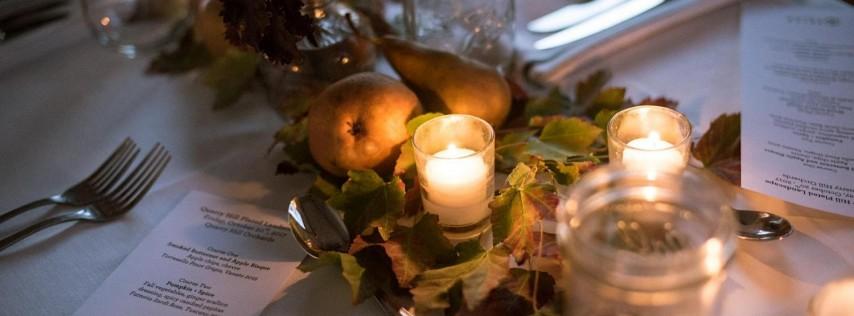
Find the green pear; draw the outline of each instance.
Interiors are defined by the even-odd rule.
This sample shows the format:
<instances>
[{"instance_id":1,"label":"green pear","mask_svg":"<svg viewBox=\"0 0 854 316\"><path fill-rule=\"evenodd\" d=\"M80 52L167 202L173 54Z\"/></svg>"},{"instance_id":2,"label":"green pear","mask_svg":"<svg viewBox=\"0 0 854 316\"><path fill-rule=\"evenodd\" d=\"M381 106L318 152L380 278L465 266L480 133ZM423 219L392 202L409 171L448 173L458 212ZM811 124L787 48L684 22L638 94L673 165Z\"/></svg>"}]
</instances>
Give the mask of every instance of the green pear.
<instances>
[{"instance_id":1,"label":"green pear","mask_svg":"<svg viewBox=\"0 0 854 316\"><path fill-rule=\"evenodd\" d=\"M335 175L344 176L348 170L361 169L374 169L381 173L390 173L400 152L401 144L409 138L406 125L409 120L423 112L417 96L401 82L382 74L367 72L355 74L340 80L329 86L316 98L311 102L308 114L308 140L310 152L315 160L322 168Z\"/></svg>"},{"instance_id":2,"label":"green pear","mask_svg":"<svg viewBox=\"0 0 854 316\"><path fill-rule=\"evenodd\" d=\"M420 44L390 36L383 36L377 41L388 61L402 79L418 96L423 106L430 111L437 111L445 113L466 114L478 116L497 128L506 120L511 104L511 94L509 86L501 74L494 68L477 61L450 53L429 48Z\"/></svg>"}]
</instances>

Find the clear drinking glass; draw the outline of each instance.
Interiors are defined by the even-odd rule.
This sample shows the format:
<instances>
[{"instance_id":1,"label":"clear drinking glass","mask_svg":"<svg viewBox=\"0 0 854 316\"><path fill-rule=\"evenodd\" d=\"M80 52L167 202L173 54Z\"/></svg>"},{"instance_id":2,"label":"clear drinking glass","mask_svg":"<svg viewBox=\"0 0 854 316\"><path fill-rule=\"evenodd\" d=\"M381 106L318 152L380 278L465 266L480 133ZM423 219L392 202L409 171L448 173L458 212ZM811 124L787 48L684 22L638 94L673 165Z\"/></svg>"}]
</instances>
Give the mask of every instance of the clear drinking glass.
<instances>
[{"instance_id":1,"label":"clear drinking glass","mask_svg":"<svg viewBox=\"0 0 854 316\"><path fill-rule=\"evenodd\" d=\"M488 204L492 199L494 188L494 159L495 141L494 132L490 124L474 115L451 114L431 119L417 128L413 137L416 164L424 209L428 212L438 215L440 224L448 238L460 240L477 237L489 227L490 210Z\"/></svg>"},{"instance_id":2,"label":"clear drinking glass","mask_svg":"<svg viewBox=\"0 0 854 316\"><path fill-rule=\"evenodd\" d=\"M515 5L514 0L464 0L448 1L426 0L404 0L404 24L407 37L430 47L463 55L496 67L503 71L507 71L513 55Z\"/></svg>"},{"instance_id":3,"label":"clear drinking glass","mask_svg":"<svg viewBox=\"0 0 854 316\"><path fill-rule=\"evenodd\" d=\"M198 0L81 0L85 21L100 44L113 49L130 58L134 58L142 52L155 50L163 46L178 40L191 25L195 10L193 5Z\"/></svg>"},{"instance_id":4,"label":"clear drinking glass","mask_svg":"<svg viewBox=\"0 0 854 316\"><path fill-rule=\"evenodd\" d=\"M307 0L303 10L304 14L312 17L319 30L315 35L316 46L306 38L296 44L303 59L284 66L266 63L261 69L261 73L268 87L268 96L278 113L288 119L289 110L314 97L327 86L345 77L359 72L370 71L375 66L376 54L374 45L366 38L373 35L368 19L343 1L331 0ZM364 36L357 36L351 28L350 22Z\"/></svg>"},{"instance_id":5,"label":"clear drinking glass","mask_svg":"<svg viewBox=\"0 0 854 316\"><path fill-rule=\"evenodd\" d=\"M605 166L591 172L573 187L558 214L558 237L565 264L567 285L565 310L570 315L705 315L711 312L721 283L725 280L724 268L734 253L734 216L728 205L730 194L717 180L702 170L690 167L679 173L659 172L652 178L644 170L631 170L615 166Z\"/></svg>"}]
</instances>

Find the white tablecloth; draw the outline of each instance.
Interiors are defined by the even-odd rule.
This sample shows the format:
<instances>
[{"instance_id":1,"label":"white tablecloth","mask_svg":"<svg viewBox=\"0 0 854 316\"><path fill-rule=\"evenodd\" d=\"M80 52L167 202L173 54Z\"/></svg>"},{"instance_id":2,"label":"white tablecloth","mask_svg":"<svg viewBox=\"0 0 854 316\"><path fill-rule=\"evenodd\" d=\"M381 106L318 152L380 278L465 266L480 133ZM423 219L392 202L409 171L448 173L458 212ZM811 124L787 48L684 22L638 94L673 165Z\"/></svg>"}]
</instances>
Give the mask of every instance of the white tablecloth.
<instances>
[{"instance_id":1,"label":"white tablecloth","mask_svg":"<svg viewBox=\"0 0 854 316\"><path fill-rule=\"evenodd\" d=\"M280 121L259 92L243 99L238 105L222 111L210 111L212 95L193 75L177 77L143 75L148 59L128 60L97 45L76 20L51 28L0 46L0 211L63 189L89 173L124 137L132 137L145 149L160 141L171 151L174 159L156 186L134 211L123 218L106 225L78 224L55 227L0 253L0 315L63 315L73 313L177 202L190 190L198 190L283 210L288 200L311 184L309 175L273 176L277 155L264 156ZM728 277L721 293L720 315L804 315L809 300L825 282L854 274L854 219L794 205L744 190L734 206L772 211L787 217L795 225L796 233L783 241L765 242L739 241L739 249L728 269ZM663 95L680 101L680 107L701 132L719 113L739 111L738 7L731 7L693 21L615 55L601 65L615 72L613 84L627 86L634 96ZM267 308L266 315L377 315L380 309L371 301L355 307L349 304L349 289L333 269L326 269L309 275L294 273L285 292ZM529 44L532 37L522 31L523 21L560 6L562 1L549 1L529 7L518 1L519 45ZM0 226L3 235L50 210L42 210ZM586 74L577 73L566 82L571 82Z\"/></svg>"}]
</instances>

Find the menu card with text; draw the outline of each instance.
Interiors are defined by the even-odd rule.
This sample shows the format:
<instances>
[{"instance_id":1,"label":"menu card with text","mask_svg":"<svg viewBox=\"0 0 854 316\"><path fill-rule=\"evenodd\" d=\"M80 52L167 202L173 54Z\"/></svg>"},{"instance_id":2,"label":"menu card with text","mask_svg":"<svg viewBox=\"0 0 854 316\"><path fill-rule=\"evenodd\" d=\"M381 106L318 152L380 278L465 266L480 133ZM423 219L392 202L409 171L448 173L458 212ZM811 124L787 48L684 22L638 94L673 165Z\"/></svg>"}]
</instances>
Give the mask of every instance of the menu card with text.
<instances>
[{"instance_id":1,"label":"menu card with text","mask_svg":"<svg viewBox=\"0 0 854 316\"><path fill-rule=\"evenodd\" d=\"M77 311L74 315L258 315L281 292L286 281L304 255L287 228L285 212L276 212L198 192L191 192L143 240Z\"/></svg>"},{"instance_id":2,"label":"menu card with text","mask_svg":"<svg viewBox=\"0 0 854 316\"><path fill-rule=\"evenodd\" d=\"M759 1L744 3L741 22L742 116L742 187L771 195L793 203L854 217L854 9L847 7L838 9L816 8Z\"/></svg>"}]
</instances>

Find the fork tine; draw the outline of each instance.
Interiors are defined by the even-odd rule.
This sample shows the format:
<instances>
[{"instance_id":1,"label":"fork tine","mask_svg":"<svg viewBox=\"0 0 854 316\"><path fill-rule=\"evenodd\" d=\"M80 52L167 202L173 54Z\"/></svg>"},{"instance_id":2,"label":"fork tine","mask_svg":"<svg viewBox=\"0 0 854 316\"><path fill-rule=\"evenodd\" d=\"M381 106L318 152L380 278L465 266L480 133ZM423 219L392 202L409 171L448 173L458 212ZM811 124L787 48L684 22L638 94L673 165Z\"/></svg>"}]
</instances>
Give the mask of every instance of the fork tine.
<instances>
[{"instance_id":1,"label":"fork tine","mask_svg":"<svg viewBox=\"0 0 854 316\"><path fill-rule=\"evenodd\" d=\"M115 168L112 168L109 173L105 175L102 179L99 179L97 183L93 184L94 191L99 194L103 194L120 180L121 176L127 171L135 159L139 152L139 148L135 148L128 154L123 156Z\"/></svg>"},{"instance_id":2,"label":"fork tine","mask_svg":"<svg viewBox=\"0 0 854 316\"><path fill-rule=\"evenodd\" d=\"M82 181L92 183L97 183L116 163L122 157L126 154L129 149L136 148L136 144L130 138L126 138L107 159L88 177Z\"/></svg>"},{"instance_id":3,"label":"fork tine","mask_svg":"<svg viewBox=\"0 0 854 316\"><path fill-rule=\"evenodd\" d=\"M126 192L139 177L151 162L152 158L158 153L159 145L158 143L153 149L149 151L143 159L134 169L119 185L112 189L110 193L108 193L106 200L112 201L116 201Z\"/></svg>"},{"instance_id":4,"label":"fork tine","mask_svg":"<svg viewBox=\"0 0 854 316\"><path fill-rule=\"evenodd\" d=\"M148 161L147 165L140 169L141 171L135 178L132 183L123 190L120 195L118 195L114 201L118 204L122 204L128 200L144 183L145 180L158 163L166 153L164 147L158 143L152 151L154 154L152 159Z\"/></svg>"},{"instance_id":5,"label":"fork tine","mask_svg":"<svg viewBox=\"0 0 854 316\"><path fill-rule=\"evenodd\" d=\"M171 157L167 150L164 155L155 168L148 176L140 188L130 200L125 201L124 205L120 206L122 210L127 210L135 206L148 192L159 177L171 159Z\"/></svg>"}]
</instances>

